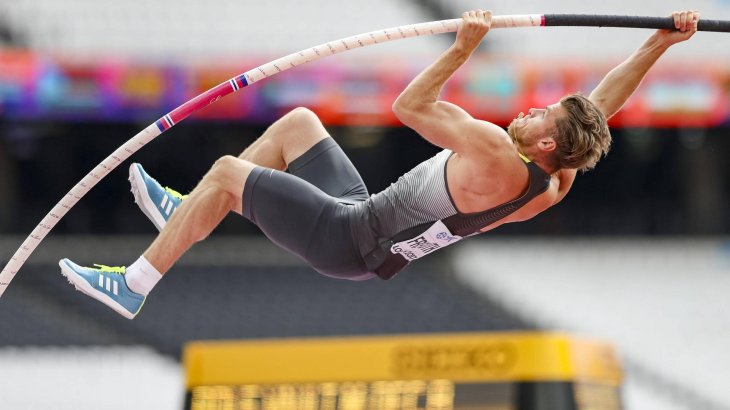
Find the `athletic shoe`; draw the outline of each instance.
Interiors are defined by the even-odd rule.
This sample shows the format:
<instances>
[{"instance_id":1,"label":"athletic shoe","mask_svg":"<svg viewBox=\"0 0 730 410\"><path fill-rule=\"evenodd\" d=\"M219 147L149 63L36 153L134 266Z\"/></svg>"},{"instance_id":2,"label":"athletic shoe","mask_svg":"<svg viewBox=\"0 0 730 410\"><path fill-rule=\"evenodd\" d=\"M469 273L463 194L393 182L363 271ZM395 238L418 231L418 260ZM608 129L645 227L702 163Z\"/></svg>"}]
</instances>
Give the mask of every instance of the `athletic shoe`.
<instances>
[{"instance_id":1,"label":"athletic shoe","mask_svg":"<svg viewBox=\"0 0 730 410\"><path fill-rule=\"evenodd\" d=\"M187 196L179 193L171 188L162 186L145 172L141 165L137 163L133 163L130 167L129 178L135 201L143 212L161 232L172 214Z\"/></svg>"},{"instance_id":2,"label":"athletic shoe","mask_svg":"<svg viewBox=\"0 0 730 410\"><path fill-rule=\"evenodd\" d=\"M101 265L94 265L99 268L89 268L80 266L67 259L62 259L59 263L62 273L76 289L107 305L126 318L133 319L140 311L145 301L146 297L129 289L124 277L125 267L112 267Z\"/></svg>"}]
</instances>

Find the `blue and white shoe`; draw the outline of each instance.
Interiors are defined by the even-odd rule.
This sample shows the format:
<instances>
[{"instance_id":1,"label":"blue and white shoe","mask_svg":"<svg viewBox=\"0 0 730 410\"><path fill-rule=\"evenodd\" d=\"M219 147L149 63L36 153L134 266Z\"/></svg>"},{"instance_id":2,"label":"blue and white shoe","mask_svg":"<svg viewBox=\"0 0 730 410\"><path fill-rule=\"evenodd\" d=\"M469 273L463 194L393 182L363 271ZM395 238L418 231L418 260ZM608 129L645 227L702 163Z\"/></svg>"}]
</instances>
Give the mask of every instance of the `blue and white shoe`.
<instances>
[{"instance_id":1,"label":"blue and white shoe","mask_svg":"<svg viewBox=\"0 0 730 410\"><path fill-rule=\"evenodd\" d=\"M138 163L134 163L130 166L129 179L135 201L143 212L161 232L162 230L173 213L187 196L181 194L170 188L161 186L154 178L150 177Z\"/></svg>"},{"instance_id":2,"label":"blue and white shoe","mask_svg":"<svg viewBox=\"0 0 730 410\"><path fill-rule=\"evenodd\" d=\"M80 266L67 259L62 259L59 263L62 273L76 289L107 305L126 318L133 319L140 311L145 301L146 297L129 289L124 277L125 267L110 267L102 265L94 265L99 268L89 268Z\"/></svg>"}]
</instances>

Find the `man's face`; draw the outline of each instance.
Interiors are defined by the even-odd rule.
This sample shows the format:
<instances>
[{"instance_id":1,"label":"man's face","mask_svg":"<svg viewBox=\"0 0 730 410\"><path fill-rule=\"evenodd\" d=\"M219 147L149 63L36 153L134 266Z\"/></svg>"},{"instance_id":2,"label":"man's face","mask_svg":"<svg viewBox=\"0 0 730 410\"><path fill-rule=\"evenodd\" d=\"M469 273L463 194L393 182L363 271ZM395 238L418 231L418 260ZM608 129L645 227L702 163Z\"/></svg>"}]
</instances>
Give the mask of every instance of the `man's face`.
<instances>
[{"instance_id":1,"label":"man's face","mask_svg":"<svg viewBox=\"0 0 730 410\"><path fill-rule=\"evenodd\" d=\"M560 103L556 103L543 108L531 108L526 116L522 111L508 126L508 133L519 150L523 152L540 141L543 137L549 137L555 128L555 120L567 114Z\"/></svg>"}]
</instances>

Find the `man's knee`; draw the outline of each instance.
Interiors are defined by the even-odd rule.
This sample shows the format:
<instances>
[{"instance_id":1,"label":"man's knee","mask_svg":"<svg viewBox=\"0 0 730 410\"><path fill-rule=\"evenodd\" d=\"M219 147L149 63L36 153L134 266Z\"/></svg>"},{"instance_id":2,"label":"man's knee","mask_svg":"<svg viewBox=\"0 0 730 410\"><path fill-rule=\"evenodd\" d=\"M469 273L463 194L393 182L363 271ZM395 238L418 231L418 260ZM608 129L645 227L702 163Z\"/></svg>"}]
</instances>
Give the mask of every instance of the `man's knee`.
<instances>
[{"instance_id":1,"label":"man's knee","mask_svg":"<svg viewBox=\"0 0 730 410\"><path fill-rule=\"evenodd\" d=\"M287 123L289 131L278 135L282 138L279 142L282 146L283 157L287 163L293 158L297 157L310 148L316 143L329 135L319 118L315 113L308 109L303 107L298 107L291 111L287 115Z\"/></svg>"},{"instance_id":2,"label":"man's knee","mask_svg":"<svg viewBox=\"0 0 730 410\"><path fill-rule=\"evenodd\" d=\"M292 122L299 126L310 126L314 125L316 126L321 125L321 121L317 115L306 107L298 107L286 114L287 119Z\"/></svg>"},{"instance_id":3,"label":"man's knee","mask_svg":"<svg viewBox=\"0 0 730 410\"><path fill-rule=\"evenodd\" d=\"M235 195L239 194L251 169L255 167L253 163L230 155L226 155L218 159L211 168L209 172L206 176L206 183L211 186L221 189Z\"/></svg>"}]
</instances>

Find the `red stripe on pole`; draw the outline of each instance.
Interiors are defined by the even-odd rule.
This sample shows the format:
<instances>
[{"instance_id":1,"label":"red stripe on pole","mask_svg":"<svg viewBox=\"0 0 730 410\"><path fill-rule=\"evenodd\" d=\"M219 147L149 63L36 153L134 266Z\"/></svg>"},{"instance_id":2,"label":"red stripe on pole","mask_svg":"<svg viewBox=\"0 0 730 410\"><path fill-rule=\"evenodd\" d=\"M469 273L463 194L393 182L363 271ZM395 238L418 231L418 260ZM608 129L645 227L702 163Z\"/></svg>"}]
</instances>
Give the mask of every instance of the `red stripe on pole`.
<instances>
[{"instance_id":1,"label":"red stripe on pole","mask_svg":"<svg viewBox=\"0 0 730 410\"><path fill-rule=\"evenodd\" d=\"M175 123L178 123L194 112L211 104L217 101L223 97L233 92L230 82L226 81L203 93L195 97L174 110L169 114Z\"/></svg>"}]
</instances>

